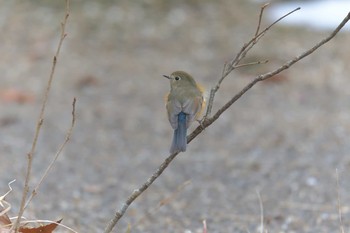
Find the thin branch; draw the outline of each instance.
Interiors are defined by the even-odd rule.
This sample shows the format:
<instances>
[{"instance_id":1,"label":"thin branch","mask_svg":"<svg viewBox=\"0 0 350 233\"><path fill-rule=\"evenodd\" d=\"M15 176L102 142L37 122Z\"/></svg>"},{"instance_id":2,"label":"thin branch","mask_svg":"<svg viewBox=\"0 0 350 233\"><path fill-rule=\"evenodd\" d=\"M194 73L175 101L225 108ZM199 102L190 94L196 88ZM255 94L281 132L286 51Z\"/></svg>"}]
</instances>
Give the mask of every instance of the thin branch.
<instances>
[{"instance_id":1,"label":"thin branch","mask_svg":"<svg viewBox=\"0 0 350 233\"><path fill-rule=\"evenodd\" d=\"M54 75L57 61L63 41L66 36L65 28L66 26L69 15L69 0L66 0L65 16L61 25L61 34L60 38L56 52L54 56L51 70L45 92L43 101L38 119L36 126L36 130L34 136L31 149L27 156L28 161L25 180L21 202L20 208L17 219L13 227L16 233L17 233L19 228L19 224L25 208L26 199L29 189L29 185L31 177L32 165L33 157L35 152L38 139L44 119L44 115L48 99L49 93L51 88Z\"/></svg>"},{"instance_id":2,"label":"thin branch","mask_svg":"<svg viewBox=\"0 0 350 233\"><path fill-rule=\"evenodd\" d=\"M247 63L237 65L234 67L235 69L238 68L249 66L261 64L265 64L268 63L268 60L263 60L265 61L259 61Z\"/></svg>"},{"instance_id":3,"label":"thin branch","mask_svg":"<svg viewBox=\"0 0 350 233\"><path fill-rule=\"evenodd\" d=\"M258 198L260 209L260 233L263 233L264 231L264 213L262 199L259 191L257 189L256 191Z\"/></svg>"},{"instance_id":4,"label":"thin branch","mask_svg":"<svg viewBox=\"0 0 350 233\"><path fill-rule=\"evenodd\" d=\"M70 139L75 123L76 118L75 115L75 110L76 98L73 99L72 108L72 119L71 124L66 134L65 140L64 141L58 149L53 159L45 171L43 175L36 186L33 190L26 203L24 209L26 209L29 204L34 197L37 193L40 186L44 180L47 176L50 171L57 160L62 151Z\"/></svg>"},{"instance_id":5,"label":"thin branch","mask_svg":"<svg viewBox=\"0 0 350 233\"><path fill-rule=\"evenodd\" d=\"M296 11L300 10L300 7L297 8L289 12L276 20L267 27L262 31L252 38L249 42L244 45L236 56L233 60L231 60L229 68L225 74L224 77L221 78L218 83L221 84L224 78L226 78L227 75L235 69L235 65L239 64L239 63L254 46L266 33L271 28L280 21ZM263 8L264 9L265 9L264 5Z\"/></svg>"},{"instance_id":6,"label":"thin branch","mask_svg":"<svg viewBox=\"0 0 350 233\"><path fill-rule=\"evenodd\" d=\"M221 83L220 84L216 84L216 86L215 87L211 89L209 96L209 100L207 106L207 110L205 115L203 118L203 120L209 117L211 113L213 104L213 102L215 94L219 88L219 87ZM239 68L253 65L264 64L268 63L268 60L263 60L265 61L258 61L249 63L239 64L234 66L234 70L235 69ZM227 76L227 75L225 76L226 71L227 67L227 62L225 62L224 65L222 72L222 76L221 77Z\"/></svg>"},{"instance_id":7,"label":"thin branch","mask_svg":"<svg viewBox=\"0 0 350 233\"><path fill-rule=\"evenodd\" d=\"M256 30L255 37L257 37L258 33L259 33L262 20L262 18L264 10L270 3L268 3L264 4L261 8L259 18L258 25Z\"/></svg>"},{"instance_id":8,"label":"thin branch","mask_svg":"<svg viewBox=\"0 0 350 233\"><path fill-rule=\"evenodd\" d=\"M350 11L348 14L339 25L329 36L322 40L314 46L293 59L287 62L275 70L264 74L257 77L252 81L246 85L243 89L230 100L216 112L213 117L203 120L201 126L197 127L188 137L188 142L192 141L193 139L207 127L220 117L221 114L225 111L244 94L250 89L257 83L264 80L268 79L281 72L287 69L299 61L312 53L320 47L332 39L344 26L350 19Z\"/></svg>"},{"instance_id":9,"label":"thin branch","mask_svg":"<svg viewBox=\"0 0 350 233\"><path fill-rule=\"evenodd\" d=\"M9 191L4 194L5 195L0 196L0 207L3 207L1 208L0 209L0 217L1 217L8 212L11 208L11 204L5 201L4 200L7 195L11 192L12 192L13 188L12 190L11 184L15 182L17 180L12 180L12 181L8 183Z\"/></svg>"},{"instance_id":10,"label":"thin branch","mask_svg":"<svg viewBox=\"0 0 350 233\"><path fill-rule=\"evenodd\" d=\"M297 8L289 12L276 20L262 31L253 37L249 42L244 45L237 55L231 62L231 69L227 71L227 72L223 78L222 79L224 79L229 73L235 69L235 67L234 66L238 64L241 60L245 58L246 55L254 46L266 33L267 31L280 21L288 16L293 13L301 9L300 7ZM262 10L264 10L266 6L265 4L262 8ZM220 83L223 81L221 79L221 82Z\"/></svg>"},{"instance_id":11,"label":"thin branch","mask_svg":"<svg viewBox=\"0 0 350 233\"><path fill-rule=\"evenodd\" d=\"M207 110L204 119L209 118L211 114L212 107L214 100L216 92L218 91L224 79L235 69L240 67L238 64L245 58L247 54L257 43L266 33L268 30L280 21L291 14L301 9L299 7L289 12L276 20L263 30L261 32L257 31L260 29L261 22L261 18L263 14L263 12L268 5L269 4L264 4L261 8L257 30L255 34L250 40L248 43L244 44L240 50L237 54L230 62L226 62L220 79L218 81L216 85L211 89L209 97Z\"/></svg>"},{"instance_id":12,"label":"thin branch","mask_svg":"<svg viewBox=\"0 0 350 233\"><path fill-rule=\"evenodd\" d=\"M337 191L337 199L338 211L339 225L339 229L340 233L345 233L342 219L341 202L340 194L339 177L339 173L337 168L336 171L336 175Z\"/></svg>"},{"instance_id":13,"label":"thin branch","mask_svg":"<svg viewBox=\"0 0 350 233\"><path fill-rule=\"evenodd\" d=\"M108 224L104 232L107 233L111 232L114 227L116 224L125 213L127 209L133 201L151 185L162 173L168 166L178 153L177 151L176 153L172 154L167 158L165 160L152 175L152 176L148 178L148 179L139 189L135 189L132 193L127 199L120 209L116 212L114 216Z\"/></svg>"},{"instance_id":14,"label":"thin branch","mask_svg":"<svg viewBox=\"0 0 350 233\"><path fill-rule=\"evenodd\" d=\"M187 143L189 143L201 133L205 129L218 119L222 113L226 110L244 94L250 89L257 83L272 77L277 74L288 68L305 57L309 55L324 44L331 40L350 19L350 12L343 20L335 30L327 37L318 43L316 45L295 58L287 62L283 65L277 69L268 73L259 76L247 85L237 94L216 112L213 117L203 120L201 125L196 128L187 138ZM115 214L108 224L103 233L110 233L114 227L121 218L125 213L127 209L134 200L140 195L157 179L168 166L178 153L175 153L168 156L165 160L157 169L148 179L145 183L141 185L139 189L135 189L127 199L119 210Z\"/></svg>"}]
</instances>

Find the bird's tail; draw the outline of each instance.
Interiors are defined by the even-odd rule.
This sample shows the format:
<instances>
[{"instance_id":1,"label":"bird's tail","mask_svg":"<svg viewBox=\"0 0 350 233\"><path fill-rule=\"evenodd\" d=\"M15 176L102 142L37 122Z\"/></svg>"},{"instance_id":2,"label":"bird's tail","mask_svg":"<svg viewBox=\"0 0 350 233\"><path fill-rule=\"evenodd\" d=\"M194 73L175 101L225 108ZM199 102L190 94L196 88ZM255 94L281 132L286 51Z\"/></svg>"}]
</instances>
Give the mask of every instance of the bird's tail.
<instances>
[{"instance_id":1,"label":"bird's tail","mask_svg":"<svg viewBox=\"0 0 350 233\"><path fill-rule=\"evenodd\" d=\"M170 153L173 154L173 153L182 151L182 152L186 151L187 141L186 134L187 136L186 117L187 117L185 113L184 112L180 112L178 116L178 125L177 129L174 130L174 133L172 143L170 150Z\"/></svg>"}]
</instances>

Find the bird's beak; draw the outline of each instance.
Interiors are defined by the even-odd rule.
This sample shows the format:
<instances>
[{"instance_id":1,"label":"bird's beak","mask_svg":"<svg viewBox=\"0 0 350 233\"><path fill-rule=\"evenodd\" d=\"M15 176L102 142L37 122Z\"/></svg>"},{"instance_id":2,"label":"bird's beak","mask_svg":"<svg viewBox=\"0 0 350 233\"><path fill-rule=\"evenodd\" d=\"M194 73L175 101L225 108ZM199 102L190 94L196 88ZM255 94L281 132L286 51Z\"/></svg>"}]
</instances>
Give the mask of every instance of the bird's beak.
<instances>
[{"instance_id":1,"label":"bird's beak","mask_svg":"<svg viewBox=\"0 0 350 233\"><path fill-rule=\"evenodd\" d=\"M170 79L171 79L171 77L167 75L163 75L163 77Z\"/></svg>"}]
</instances>

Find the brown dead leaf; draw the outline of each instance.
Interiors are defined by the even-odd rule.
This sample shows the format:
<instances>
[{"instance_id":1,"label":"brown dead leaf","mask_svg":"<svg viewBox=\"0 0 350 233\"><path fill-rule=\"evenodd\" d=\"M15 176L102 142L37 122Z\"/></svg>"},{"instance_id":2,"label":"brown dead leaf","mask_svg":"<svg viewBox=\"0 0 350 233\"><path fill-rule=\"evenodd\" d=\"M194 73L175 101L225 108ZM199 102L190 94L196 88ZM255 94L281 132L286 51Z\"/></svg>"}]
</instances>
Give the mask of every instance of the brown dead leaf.
<instances>
[{"instance_id":1,"label":"brown dead leaf","mask_svg":"<svg viewBox=\"0 0 350 233\"><path fill-rule=\"evenodd\" d=\"M6 213L0 216L0 229L3 227L7 227L8 225L9 229L11 225L11 221Z\"/></svg>"},{"instance_id":2,"label":"brown dead leaf","mask_svg":"<svg viewBox=\"0 0 350 233\"><path fill-rule=\"evenodd\" d=\"M31 228L27 228L21 227L19 230L19 232L26 233L52 233L60 222L63 221L61 220L63 219L59 220L55 223L48 224L43 226Z\"/></svg>"},{"instance_id":3,"label":"brown dead leaf","mask_svg":"<svg viewBox=\"0 0 350 233\"><path fill-rule=\"evenodd\" d=\"M0 233L9 233L11 226L11 221L6 213L5 213L0 216Z\"/></svg>"},{"instance_id":4,"label":"brown dead leaf","mask_svg":"<svg viewBox=\"0 0 350 233\"><path fill-rule=\"evenodd\" d=\"M0 233L9 233L11 226L11 221L6 213L2 213L4 214L0 215ZM2 207L0 205L0 212L2 211Z\"/></svg>"}]
</instances>

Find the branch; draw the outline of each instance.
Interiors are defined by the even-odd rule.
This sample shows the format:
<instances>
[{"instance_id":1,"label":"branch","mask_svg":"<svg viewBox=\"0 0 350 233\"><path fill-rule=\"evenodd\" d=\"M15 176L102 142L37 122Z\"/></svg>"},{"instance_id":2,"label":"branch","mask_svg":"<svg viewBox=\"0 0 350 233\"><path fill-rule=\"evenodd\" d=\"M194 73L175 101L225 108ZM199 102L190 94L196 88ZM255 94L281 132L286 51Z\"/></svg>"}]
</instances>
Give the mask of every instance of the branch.
<instances>
[{"instance_id":1,"label":"branch","mask_svg":"<svg viewBox=\"0 0 350 233\"><path fill-rule=\"evenodd\" d=\"M29 190L29 186L31 175L33 157L35 152L38 139L44 119L44 115L48 99L49 94L54 76L57 61L64 38L65 40L66 34L65 29L69 15L69 0L66 0L66 4L65 15L62 23L61 24L61 33L60 38L56 52L53 58L53 61L51 71L44 95L44 97L40 112L36 126L36 129L32 144L31 150L27 155L28 161L25 180L21 202L19 213L15 223L13 226L14 232L17 233L19 228L19 224L25 208L26 198Z\"/></svg>"},{"instance_id":2,"label":"branch","mask_svg":"<svg viewBox=\"0 0 350 233\"><path fill-rule=\"evenodd\" d=\"M340 233L345 233L344 226L342 218L341 203L340 193L339 178L339 173L337 168L336 170L336 176L337 192L337 203L338 211L339 225L339 229Z\"/></svg>"},{"instance_id":3,"label":"branch","mask_svg":"<svg viewBox=\"0 0 350 233\"><path fill-rule=\"evenodd\" d=\"M173 154L172 154L167 158L165 160L158 168L148 180L139 188L134 190L130 196L128 197L126 201L122 206L115 214L111 221L108 224L104 232L104 233L108 233L112 231L112 230L116 224L125 213L127 209L133 201L149 187L162 173L168 166L171 162L179 153L177 152Z\"/></svg>"},{"instance_id":4,"label":"branch","mask_svg":"<svg viewBox=\"0 0 350 233\"><path fill-rule=\"evenodd\" d=\"M267 3L265 4L261 7L260 12L258 24L255 35L256 38L259 33L262 20L263 13L265 9L270 3Z\"/></svg>"},{"instance_id":5,"label":"branch","mask_svg":"<svg viewBox=\"0 0 350 233\"><path fill-rule=\"evenodd\" d=\"M250 40L249 42L243 45L241 49L235 57L234 59L227 63L226 62L222 71L222 75L215 86L211 89L209 97L207 111L204 117L204 119L210 117L211 112L216 92L219 90L220 86L223 81L231 72L237 68L241 67L242 66L238 64L246 57L247 54L258 42L266 33L267 31L280 21L291 14L301 9L299 7L289 12L276 20L263 30L259 32L263 13L268 4L266 4L261 7L258 24L255 34Z\"/></svg>"},{"instance_id":6,"label":"branch","mask_svg":"<svg viewBox=\"0 0 350 233\"><path fill-rule=\"evenodd\" d=\"M15 182L17 180L12 180L12 181L8 183L9 191L4 194L5 195L0 196L0 218L4 216L11 208L11 204L7 202L4 200L7 195L14 190L12 189L11 184Z\"/></svg>"},{"instance_id":7,"label":"branch","mask_svg":"<svg viewBox=\"0 0 350 233\"><path fill-rule=\"evenodd\" d=\"M244 94L250 89L257 83L272 77L277 74L288 68L305 57L309 55L323 45L333 38L350 19L350 12L343 20L335 30L327 37L318 43L316 45L295 58L287 62L283 65L277 69L266 74L260 75L247 85L237 94L216 112L213 117L209 118L204 118L201 125L196 128L187 138L187 143L189 143L201 133L205 129L218 119L223 112L225 111ZM116 212L114 216L108 224L104 232L105 233L111 232L114 227L121 218L125 213L130 204L158 178L171 162L177 155L179 153L175 153L168 156L165 160L145 183L141 185L139 189L135 189L127 199L120 209ZM283 16L260 33L258 35L257 39L261 36L270 28L282 18L286 16ZM248 48L246 44L239 53L243 54L245 48ZM238 55L233 61L236 59L240 60ZM299 9L298 7L296 10L292 11L293 12Z\"/></svg>"},{"instance_id":8,"label":"branch","mask_svg":"<svg viewBox=\"0 0 350 233\"><path fill-rule=\"evenodd\" d=\"M263 233L264 231L264 212L262 200L260 193L257 189L256 191L258 198L260 209L260 233Z\"/></svg>"},{"instance_id":9,"label":"branch","mask_svg":"<svg viewBox=\"0 0 350 233\"><path fill-rule=\"evenodd\" d=\"M33 190L26 203L24 209L26 209L29 204L34 197L37 193L40 186L44 180L47 176L50 171L58 158L65 146L68 142L70 139L75 123L75 118L76 120L75 114L75 110L76 98L73 99L72 108L72 121L70 126L66 134L65 140L64 141L58 149L53 159L45 171L43 175L36 186Z\"/></svg>"},{"instance_id":10,"label":"branch","mask_svg":"<svg viewBox=\"0 0 350 233\"><path fill-rule=\"evenodd\" d=\"M246 85L243 89L230 100L215 113L213 117L203 120L202 124L195 129L188 137L188 143L191 141L206 128L219 118L221 114L225 111L243 95L257 83L264 80L268 79L281 72L287 69L302 59L309 55L315 51L320 47L332 39L344 26L350 19L350 11L348 14L338 26L330 35L322 40L314 46L293 59L287 62L275 70L264 74L257 77L252 81Z\"/></svg>"}]
</instances>

